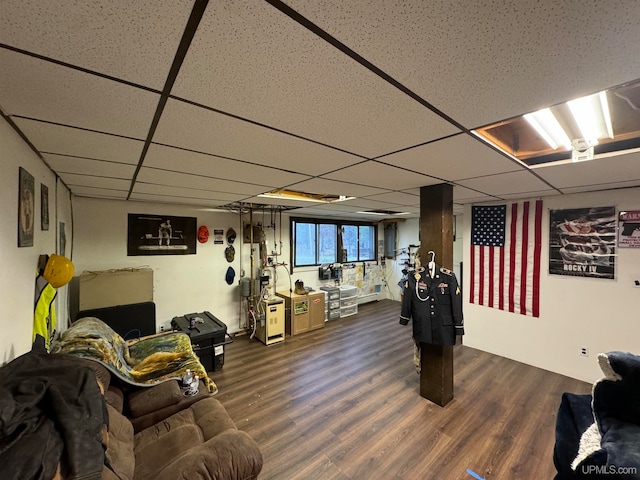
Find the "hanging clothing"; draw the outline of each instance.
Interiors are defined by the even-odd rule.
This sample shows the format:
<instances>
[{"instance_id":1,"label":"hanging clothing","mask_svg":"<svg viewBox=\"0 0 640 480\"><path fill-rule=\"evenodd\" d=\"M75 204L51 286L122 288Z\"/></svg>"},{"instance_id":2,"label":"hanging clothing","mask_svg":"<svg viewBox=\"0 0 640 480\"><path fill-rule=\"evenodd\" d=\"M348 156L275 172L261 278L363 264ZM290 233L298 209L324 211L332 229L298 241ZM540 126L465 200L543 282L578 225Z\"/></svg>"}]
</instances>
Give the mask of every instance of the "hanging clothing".
<instances>
[{"instance_id":1,"label":"hanging clothing","mask_svg":"<svg viewBox=\"0 0 640 480\"><path fill-rule=\"evenodd\" d=\"M49 351L51 341L55 335L56 323L56 318L54 305L54 301L58 291L39 274L36 279L34 309L34 320L32 341L35 345L36 341L44 344L44 348Z\"/></svg>"},{"instance_id":2,"label":"hanging clothing","mask_svg":"<svg viewBox=\"0 0 640 480\"><path fill-rule=\"evenodd\" d=\"M435 264L435 273L433 277L423 267L409 274L405 287L399 324L407 325L409 320L413 320L413 337L416 342L440 345L455 345L456 335L464 335L462 307L462 298L456 276L452 271Z\"/></svg>"}]
</instances>

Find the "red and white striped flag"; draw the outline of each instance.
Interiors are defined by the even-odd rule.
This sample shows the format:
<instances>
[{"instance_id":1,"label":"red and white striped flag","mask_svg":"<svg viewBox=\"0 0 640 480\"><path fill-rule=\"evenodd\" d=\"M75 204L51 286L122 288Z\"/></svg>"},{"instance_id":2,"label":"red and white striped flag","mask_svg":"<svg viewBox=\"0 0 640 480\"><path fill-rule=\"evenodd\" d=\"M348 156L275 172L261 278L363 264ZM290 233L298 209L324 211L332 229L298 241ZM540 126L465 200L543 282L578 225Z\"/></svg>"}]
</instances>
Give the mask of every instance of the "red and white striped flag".
<instances>
[{"instance_id":1,"label":"red and white striped flag","mask_svg":"<svg viewBox=\"0 0 640 480\"><path fill-rule=\"evenodd\" d=\"M487 206L473 206L472 211L470 287L470 302L519 314L539 317L540 291L540 268L542 212L542 200L537 200L534 205L528 201L511 205Z\"/></svg>"}]
</instances>

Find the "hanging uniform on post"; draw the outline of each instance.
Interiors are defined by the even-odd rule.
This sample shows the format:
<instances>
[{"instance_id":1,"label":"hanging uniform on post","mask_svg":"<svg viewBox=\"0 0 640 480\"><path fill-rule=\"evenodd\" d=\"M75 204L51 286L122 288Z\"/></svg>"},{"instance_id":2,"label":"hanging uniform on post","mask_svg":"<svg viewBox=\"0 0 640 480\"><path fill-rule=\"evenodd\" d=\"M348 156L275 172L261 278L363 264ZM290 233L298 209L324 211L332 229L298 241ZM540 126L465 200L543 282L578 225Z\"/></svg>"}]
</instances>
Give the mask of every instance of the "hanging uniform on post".
<instances>
[{"instance_id":1,"label":"hanging uniform on post","mask_svg":"<svg viewBox=\"0 0 640 480\"><path fill-rule=\"evenodd\" d=\"M462 298L457 280L454 273L446 268L435 265L433 277L423 267L409 274L405 287L399 324L407 325L409 320L413 320L413 337L416 342L440 345L454 345L457 335L464 335L462 307Z\"/></svg>"}]
</instances>

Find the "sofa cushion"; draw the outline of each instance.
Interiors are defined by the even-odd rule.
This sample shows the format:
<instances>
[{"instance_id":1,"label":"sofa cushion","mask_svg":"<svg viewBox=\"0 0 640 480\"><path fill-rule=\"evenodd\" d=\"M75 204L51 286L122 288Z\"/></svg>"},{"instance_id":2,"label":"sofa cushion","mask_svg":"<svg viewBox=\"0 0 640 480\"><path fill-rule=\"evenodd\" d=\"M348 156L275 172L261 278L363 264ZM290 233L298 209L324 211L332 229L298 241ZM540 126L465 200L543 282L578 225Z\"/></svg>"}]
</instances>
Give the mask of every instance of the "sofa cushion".
<instances>
[{"instance_id":1,"label":"sofa cushion","mask_svg":"<svg viewBox=\"0 0 640 480\"><path fill-rule=\"evenodd\" d=\"M248 434L238 430L221 403L216 399L209 397L196 402L188 408L134 435L134 448L136 460L135 480L174 480L178 478L206 480L215 479L255 479L262 468L262 456L258 447Z\"/></svg>"},{"instance_id":2,"label":"sofa cushion","mask_svg":"<svg viewBox=\"0 0 640 480\"><path fill-rule=\"evenodd\" d=\"M155 478L156 474L175 458L198 445L204 442L202 431L195 422L192 410L188 408L134 435L134 448L136 468L135 475L136 480L142 480Z\"/></svg>"},{"instance_id":3,"label":"sofa cushion","mask_svg":"<svg viewBox=\"0 0 640 480\"><path fill-rule=\"evenodd\" d=\"M108 442L105 454L105 465L116 475L112 478L117 478L121 480L133 480L135 467L135 458L133 454L134 442L133 427L126 417L125 417L109 404L107 404L109 419ZM103 472L103 479L111 477Z\"/></svg>"}]
</instances>

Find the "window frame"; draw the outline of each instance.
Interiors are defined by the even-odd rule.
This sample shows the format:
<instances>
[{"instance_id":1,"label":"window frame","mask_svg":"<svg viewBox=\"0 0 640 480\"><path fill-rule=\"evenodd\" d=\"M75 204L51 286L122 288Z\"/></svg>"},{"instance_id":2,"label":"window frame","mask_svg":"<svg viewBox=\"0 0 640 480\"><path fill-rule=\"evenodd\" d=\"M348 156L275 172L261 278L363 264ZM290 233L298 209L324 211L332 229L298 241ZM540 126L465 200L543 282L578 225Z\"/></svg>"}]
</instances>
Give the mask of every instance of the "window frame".
<instances>
[{"instance_id":1,"label":"window frame","mask_svg":"<svg viewBox=\"0 0 640 480\"><path fill-rule=\"evenodd\" d=\"M315 267L323 264L318 262L320 256L319 245L319 225L332 225L336 226L336 236L335 241L336 249L335 253L336 263L344 263L367 262L377 261L378 235L377 223L372 222L349 220L323 219L303 217L290 217L290 257L292 268L296 268ZM296 224L314 224L316 229L315 238L315 252L314 263L308 264L296 264ZM358 249L358 260L351 260L343 262L338 261L339 258L337 249L338 241L338 232L345 226L357 226L358 230L357 249ZM360 259L360 227L371 227L373 230L373 246L372 250L373 258Z\"/></svg>"}]
</instances>

